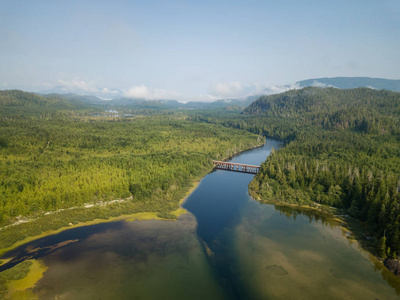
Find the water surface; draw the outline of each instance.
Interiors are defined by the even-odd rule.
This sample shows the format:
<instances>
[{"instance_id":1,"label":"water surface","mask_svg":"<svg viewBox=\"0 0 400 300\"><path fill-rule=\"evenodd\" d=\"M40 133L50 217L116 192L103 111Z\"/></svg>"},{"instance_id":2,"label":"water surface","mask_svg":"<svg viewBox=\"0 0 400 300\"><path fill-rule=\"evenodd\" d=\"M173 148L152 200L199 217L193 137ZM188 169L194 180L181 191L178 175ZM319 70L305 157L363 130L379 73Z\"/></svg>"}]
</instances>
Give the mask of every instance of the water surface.
<instances>
[{"instance_id":1,"label":"water surface","mask_svg":"<svg viewBox=\"0 0 400 300\"><path fill-rule=\"evenodd\" d=\"M197 234L200 240L204 241L209 264L213 269L220 284L231 298L242 299L399 299L395 289L382 279L382 274L369 259L368 255L359 248L356 243L351 244L334 220L328 216L314 216L313 212L304 213L289 207L279 207L254 201L248 194L248 185L254 176L218 170L205 177L200 187L194 192L183 206L195 215L198 222ZM272 147L276 149L282 147L279 142L268 140L264 147L246 152L234 158L232 161L258 165L270 152ZM400 279L390 275L398 290L400 286Z\"/></svg>"}]
</instances>

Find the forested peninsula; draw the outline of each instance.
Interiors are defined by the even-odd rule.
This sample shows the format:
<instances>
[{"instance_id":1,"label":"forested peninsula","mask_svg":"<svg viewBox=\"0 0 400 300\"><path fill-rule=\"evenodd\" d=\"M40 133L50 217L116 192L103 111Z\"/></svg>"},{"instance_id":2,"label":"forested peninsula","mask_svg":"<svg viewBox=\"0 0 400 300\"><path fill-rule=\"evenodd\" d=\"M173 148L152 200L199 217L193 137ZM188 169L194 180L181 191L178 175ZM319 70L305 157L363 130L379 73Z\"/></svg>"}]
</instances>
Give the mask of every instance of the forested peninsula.
<instances>
[{"instance_id":1,"label":"forested peninsula","mask_svg":"<svg viewBox=\"0 0 400 300\"><path fill-rule=\"evenodd\" d=\"M9 247L20 241L43 232L97 219L106 219L128 214L151 212L162 218L173 219L181 199L192 184L213 169L212 159L225 159L239 152L262 144L263 138L247 131L191 120L187 115L174 111L155 111L151 114L141 112L127 117L104 115L105 107L90 104L77 100L67 100L61 97L43 96L16 90L0 92L0 227L0 248Z\"/></svg>"},{"instance_id":2,"label":"forested peninsula","mask_svg":"<svg viewBox=\"0 0 400 300\"><path fill-rule=\"evenodd\" d=\"M243 111L244 119L236 123L236 127L244 127L256 132L286 140L286 146L280 150L272 153L261 167L260 171L250 185L251 194L262 201L283 202L322 208L328 210L332 207L339 209L338 213L352 216L348 219L351 229L351 218L361 221L363 233L358 232L358 237L366 247L381 258L397 258L400 253L399 229L400 213L400 93L362 88L348 90L312 88L305 88L277 95L261 97Z\"/></svg>"}]
</instances>

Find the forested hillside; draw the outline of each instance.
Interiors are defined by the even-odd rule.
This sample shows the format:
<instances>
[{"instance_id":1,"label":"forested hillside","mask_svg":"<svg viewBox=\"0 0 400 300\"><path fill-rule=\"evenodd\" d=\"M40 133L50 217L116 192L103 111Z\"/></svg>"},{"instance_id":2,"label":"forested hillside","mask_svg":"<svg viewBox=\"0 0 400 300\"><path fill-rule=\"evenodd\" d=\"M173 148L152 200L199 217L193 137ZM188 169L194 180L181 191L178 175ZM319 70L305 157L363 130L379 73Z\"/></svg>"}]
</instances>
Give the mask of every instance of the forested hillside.
<instances>
[{"instance_id":1,"label":"forested hillside","mask_svg":"<svg viewBox=\"0 0 400 300\"><path fill-rule=\"evenodd\" d=\"M18 90L7 90L3 91L0 91L0 119L8 119L18 117L30 117L28 116L44 117L60 115L66 115L77 114L78 112L89 111L95 112L103 110L99 107L92 106L77 99L70 99L63 97L46 97Z\"/></svg>"},{"instance_id":2,"label":"forested hillside","mask_svg":"<svg viewBox=\"0 0 400 300\"><path fill-rule=\"evenodd\" d=\"M398 134L400 131L400 121L398 117L400 114L400 94L383 90L379 91L366 88L361 88L349 90L342 90L334 88L323 89L319 88L305 88L300 90L292 90L282 94L269 96L262 96L243 111L243 114L260 116L272 118L284 118L288 121L295 121L302 125L309 124L320 126L326 129L344 129L349 128L359 132L371 134Z\"/></svg>"},{"instance_id":3,"label":"forested hillside","mask_svg":"<svg viewBox=\"0 0 400 300\"><path fill-rule=\"evenodd\" d=\"M286 140L287 144L284 148L272 154L262 166L260 172L251 183L250 188L254 196L266 201L277 201L301 204L308 204L312 206L325 205L344 209L352 216L362 221L369 232L375 236L377 249L381 257L396 257L400 252L399 228L400 218L400 93L373 90L365 88L349 90L310 88L295 90L278 95L261 97L245 110L243 120L222 122L231 126L247 128L254 132L260 132Z\"/></svg>"}]
</instances>

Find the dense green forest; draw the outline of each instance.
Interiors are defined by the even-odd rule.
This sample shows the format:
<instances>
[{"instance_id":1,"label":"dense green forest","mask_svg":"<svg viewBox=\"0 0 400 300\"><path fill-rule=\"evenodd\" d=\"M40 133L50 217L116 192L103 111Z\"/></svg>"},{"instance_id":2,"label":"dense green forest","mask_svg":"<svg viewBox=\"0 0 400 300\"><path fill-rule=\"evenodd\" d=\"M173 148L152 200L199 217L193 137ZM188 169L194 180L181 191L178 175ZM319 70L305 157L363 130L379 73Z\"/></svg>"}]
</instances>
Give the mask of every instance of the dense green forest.
<instances>
[{"instance_id":1,"label":"dense green forest","mask_svg":"<svg viewBox=\"0 0 400 300\"><path fill-rule=\"evenodd\" d=\"M282 149L274 152L261 167L260 172L250 184L251 193L262 200L285 202L315 206L325 205L342 209L353 217L363 222L368 232L375 236L378 253L382 258L395 257L400 253L399 229L400 217L400 93L373 90L365 88L349 90L310 88L295 90L278 95L264 96L245 109L241 120L224 120L219 122L229 126L247 129L285 140L288 144Z\"/></svg>"},{"instance_id":2,"label":"dense green forest","mask_svg":"<svg viewBox=\"0 0 400 300\"><path fill-rule=\"evenodd\" d=\"M162 217L173 217L170 212L177 209L180 198L192 183L212 169L212 159L222 159L261 143L262 138L246 131L190 120L183 114L174 112L158 113L151 116L137 116L129 118L119 118L89 117L93 110L78 103L67 106L69 114L60 113L64 100L50 99L28 93L17 91L8 91L0 93L2 113L0 127L0 222L2 226L16 222L22 217L29 218L44 216L47 212L93 204L102 201L118 199L131 199L121 203L117 203L108 207L91 208L80 214L78 220L69 219L48 222L47 226L52 229L66 225L71 221L82 221L124 213L146 212L157 212ZM32 234L26 226L20 238ZM16 106L26 107L26 110L12 110ZM36 109L39 104L44 110ZM5 236L4 229L1 236Z\"/></svg>"}]
</instances>

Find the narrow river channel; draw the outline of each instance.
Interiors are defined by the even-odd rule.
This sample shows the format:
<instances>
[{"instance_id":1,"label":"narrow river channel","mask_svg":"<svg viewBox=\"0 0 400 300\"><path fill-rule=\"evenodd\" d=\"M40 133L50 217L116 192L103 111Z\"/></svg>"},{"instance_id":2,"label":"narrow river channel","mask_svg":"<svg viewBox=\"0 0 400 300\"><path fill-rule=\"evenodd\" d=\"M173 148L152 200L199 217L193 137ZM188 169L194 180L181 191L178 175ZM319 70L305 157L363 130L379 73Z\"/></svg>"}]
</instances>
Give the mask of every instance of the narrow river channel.
<instances>
[{"instance_id":1,"label":"narrow river channel","mask_svg":"<svg viewBox=\"0 0 400 300\"><path fill-rule=\"evenodd\" d=\"M345 238L342 231L332 218L290 208L258 203L248 195L248 185L254 175L218 170L207 175L183 205L190 213L183 215L175 222L158 220L108 223L73 229L29 243L13 251L10 256L27 256L31 252L35 258L41 258L49 268L33 291L42 299L273 299L398 299L400 288L399 279L378 269L369 258L368 254ZM282 146L278 141L268 140L263 147L244 152L232 159L232 161L258 165L267 158L273 146L276 150Z\"/></svg>"}]
</instances>

